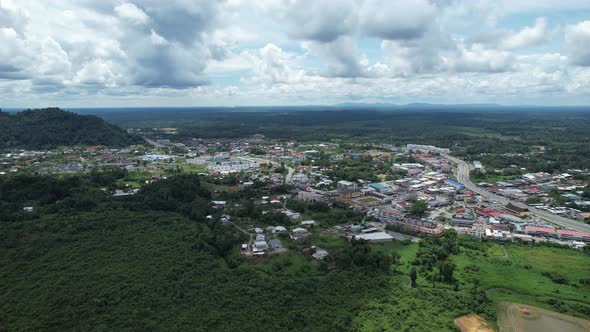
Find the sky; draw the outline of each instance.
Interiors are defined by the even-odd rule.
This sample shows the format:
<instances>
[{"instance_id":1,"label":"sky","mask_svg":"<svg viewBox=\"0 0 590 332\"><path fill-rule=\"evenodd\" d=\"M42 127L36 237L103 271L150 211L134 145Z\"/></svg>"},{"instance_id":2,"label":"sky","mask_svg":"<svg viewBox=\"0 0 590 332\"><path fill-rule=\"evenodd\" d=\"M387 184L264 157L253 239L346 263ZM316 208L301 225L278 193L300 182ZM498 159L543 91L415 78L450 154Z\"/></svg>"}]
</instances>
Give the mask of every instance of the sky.
<instances>
[{"instance_id":1,"label":"sky","mask_svg":"<svg viewBox=\"0 0 590 332\"><path fill-rule=\"evenodd\" d=\"M282 105L323 105L343 103L495 103L509 105L590 105L590 0L213 0L0 0L0 107L126 107Z\"/></svg>"}]
</instances>

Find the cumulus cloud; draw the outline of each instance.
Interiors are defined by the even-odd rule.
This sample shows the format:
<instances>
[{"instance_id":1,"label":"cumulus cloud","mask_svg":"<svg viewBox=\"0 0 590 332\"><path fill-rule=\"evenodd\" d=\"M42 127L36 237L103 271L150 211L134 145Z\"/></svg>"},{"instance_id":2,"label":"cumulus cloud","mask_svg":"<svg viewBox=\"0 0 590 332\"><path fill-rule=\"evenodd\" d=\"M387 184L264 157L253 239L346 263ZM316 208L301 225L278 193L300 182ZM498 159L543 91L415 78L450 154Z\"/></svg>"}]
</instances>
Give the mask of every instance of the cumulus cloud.
<instances>
[{"instance_id":1,"label":"cumulus cloud","mask_svg":"<svg viewBox=\"0 0 590 332\"><path fill-rule=\"evenodd\" d=\"M254 74L253 81L261 83L267 86L272 86L276 84L294 83L303 78L304 74L303 70L293 67L294 55L291 54L285 51L273 43L269 43L260 49L257 56L248 58L250 61L254 62Z\"/></svg>"},{"instance_id":2,"label":"cumulus cloud","mask_svg":"<svg viewBox=\"0 0 590 332\"><path fill-rule=\"evenodd\" d=\"M145 12L132 3L124 3L119 5L114 8L115 12L121 17L129 20L135 23L142 24L147 22L149 18Z\"/></svg>"},{"instance_id":3,"label":"cumulus cloud","mask_svg":"<svg viewBox=\"0 0 590 332\"><path fill-rule=\"evenodd\" d=\"M18 32L18 33L22 33L25 27L29 20L29 13L23 9L18 7L16 3L12 1L8 0L0 1L0 28L11 28Z\"/></svg>"},{"instance_id":4,"label":"cumulus cloud","mask_svg":"<svg viewBox=\"0 0 590 332\"><path fill-rule=\"evenodd\" d=\"M356 28L358 7L356 1L352 0L326 1L308 0L296 0L291 6L286 9L285 17L289 25L289 33L293 38L323 42L332 42L341 36L351 34Z\"/></svg>"},{"instance_id":5,"label":"cumulus cloud","mask_svg":"<svg viewBox=\"0 0 590 332\"><path fill-rule=\"evenodd\" d=\"M193 0L103 0L55 0L50 7L40 1L0 0L0 100L8 101L76 98L80 100L94 96L107 96L116 100L172 100L185 98L185 102L249 99L255 101L272 100L321 102L397 98L415 98L433 101L458 95L467 98L514 96L514 90L532 95L565 94L578 95L587 90L590 64L590 21L572 22L568 15L559 12L561 3L569 9L590 10L590 4L575 0L507 1L477 0L345 0L339 1L317 0ZM559 26L564 26L564 34L558 36ZM556 43L547 43L550 36ZM529 17L538 17L533 23Z\"/></svg>"},{"instance_id":6,"label":"cumulus cloud","mask_svg":"<svg viewBox=\"0 0 590 332\"><path fill-rule=\"evenodd\" d=\"M514 34L506 36L506 37L501 43L501 47L508 49L513 49L525 47L535 46L540 44L547 39L547 19L543 17L536 19L534 26L530 27L528 26Z\"/></svg>"},{"instance_id":7,"label":"cumulus cloud","mask_svg":"<svg viewBox=\"0 0 590 332\"><path fill-rule=\"evenodd\" d=\"M323 73L325 76L334 77L342 77L349 78L365 76L368 75L364 67L361 63L361 59L359 57L356 42L351 36L342 36L328 43L314 42L304 44L304 46L311 52L320 56L327 62L328 70Z\"/></svg>"},{"instance_id":8,"label":"cumulus cloud","mask_svg":"<svg viewBox=\"0 0 590 332\"><path fill-rule=\"evenodd\" d=\"M434 22L436 13L436 6L427 0L367 0L363 4L360 14L361 27L363 31L372 36L390 40L403 40L419 38L429 29L430 25Z\"/></svg>"},{"instance_id":9,"label":"cumulus cloud","mask_svg":"<svg viewBox=\"0 0 590 332\"><path fill-rule=\"evenodd\" d=\"M457 59L451 60L451 68L456 71L461 72L484 72L495 73L508 71L514 68L514 64L515 58L511 53L504 51L485 49L482 45L476 44L468 48L461 48L459 57Z\"/></svg>"},{"instance_id":10,"label":"cumulus cloud","mask_svg":"<svg viewBox=\"0 0 590 332\"><path fill-rule=\"evenodd\" d=\"M25 79L30 78L31 74L29 71L29 59L33 56L28 46L24 40L20 38L17 32L12 28L0 28L0 49L0 79Z\"/></svg>"},{"instance_id":11,"label":"cumulus cloud","mask_svg":"<svg viewBox=\"0 0 590 332\"><path fill-rule=\"evenodd\" d=\"M590 45L590 21L585 21L572 25L568 25L565 33L565 37L569 58L572 64L582 66L590 66L590 48L587 46Z\"/></svg>"}]
</instances>

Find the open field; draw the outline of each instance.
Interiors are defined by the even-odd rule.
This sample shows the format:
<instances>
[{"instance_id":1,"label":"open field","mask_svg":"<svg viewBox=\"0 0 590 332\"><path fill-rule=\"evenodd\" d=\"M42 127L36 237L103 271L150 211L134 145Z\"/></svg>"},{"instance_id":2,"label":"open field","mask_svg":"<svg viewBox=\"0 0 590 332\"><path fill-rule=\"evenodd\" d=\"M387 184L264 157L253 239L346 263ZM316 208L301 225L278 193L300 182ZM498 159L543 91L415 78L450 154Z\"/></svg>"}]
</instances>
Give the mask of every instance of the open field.
<instances>
[{"instance_id":1,"label":"open field","mask_svg":"<svg viewBox=\"0 0 590 332\"><path fill-rule=\"evenodd\" d=\"M404 273L409 273L411 266L411 262L415 259L418 248L418 243L411 243L409 244L403 241L398 241L396 240L390 243L378 244L373 245L373 249L381 251L387 254L391 254L394 252L398 252L401 256L399 265L397 266L397 270Z\"/></svg>"},{"instance_id":2,"label":"open field","mask_svg":"<svg viewBox=\"0 0 590 332\"><path fill-rule=\"evenodd\" d=\"M371 197L367 197L363 198L356 200L361 203L367 204L369 203L373 203L379 201L375 198Z\"/></svg>"},{"instance_id":3,"label":"open field","mask_svg":"<svg viewBox=\"0 0 590 332\"><path fill-rule=\"evenodd\" d=\"M554 331L567 332L581 332L590 331L590 321L581 319L540 308L520 304L508 303L504 302L499 304L499 327L501 331L510 332L550 332Z\"/></svg>"},{"instance_id":4,"label":"open field","mask_svg":"<svg viewBox=\"0 0 590 332\"><path fill-rule=\"evenodd\" d=\"M464 248L461 253L453 258L458 267L455 276L459 281L462 288L476 286L486 290L487 297L496 303L505 301L509 302L524 303L558 311L564 313L586 318L590 317L590 288L584 284L585 280L590 274L590 256L572 249L557 248L537 246L531 247L514 245L506 246L507 256L502 255L502 248L499 244L487 243L481 243L481 250L473 250Z\"/></svg>"}]
</instances>

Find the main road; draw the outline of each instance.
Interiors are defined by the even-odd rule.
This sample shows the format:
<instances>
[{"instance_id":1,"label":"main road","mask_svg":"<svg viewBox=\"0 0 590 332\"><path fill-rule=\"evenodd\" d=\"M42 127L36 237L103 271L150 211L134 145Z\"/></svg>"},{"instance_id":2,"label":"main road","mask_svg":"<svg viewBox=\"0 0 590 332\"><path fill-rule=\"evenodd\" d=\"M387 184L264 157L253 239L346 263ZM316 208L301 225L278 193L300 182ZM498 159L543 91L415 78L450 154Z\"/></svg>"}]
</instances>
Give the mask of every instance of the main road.
<instances>
[{"instance_id":1,"label":"main road","mask_svg":"<svg viewBox=\"0 0 590 332\"><path fill-rule=\"evenodd\" d=\"M470 165L466 162L458 158L447 155L442 155L446 158L457 164L457 180L463 184L468 189L483 196L487 196L491 199L503 204L511 203L520 207L527 207L530 213L538 218L568 229L590 233L590 225L574 220L553 214L547 211L527 206L519 202L514 201L502 196L497 195L488 191L483 188L476 185L471 181L469 176L471 169Z\"/></svg>"}]
</instances>

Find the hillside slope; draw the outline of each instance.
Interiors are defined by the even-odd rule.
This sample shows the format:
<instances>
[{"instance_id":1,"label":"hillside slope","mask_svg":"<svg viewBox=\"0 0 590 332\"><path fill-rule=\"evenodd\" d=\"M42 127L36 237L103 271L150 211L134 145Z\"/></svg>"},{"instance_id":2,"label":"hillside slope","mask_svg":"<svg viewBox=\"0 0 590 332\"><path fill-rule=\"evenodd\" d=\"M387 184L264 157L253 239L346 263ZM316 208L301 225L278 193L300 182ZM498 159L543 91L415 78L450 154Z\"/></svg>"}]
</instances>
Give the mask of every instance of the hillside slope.
<instances>
[{"instance_id":1,"label":"hillside slope","mask_svg":"<svg viewBox=\"0 0 590 332\"><path fill-rule=\"evenodd\" d=\"M47 109L28 110L14 114L0 112L0 148L16 148L41 149L52 148L62 145L104 145L114 147L121 147L143 142L142 138L128 134L125 130L108 123L99 117L88 115L80 115L57 108L45 108Z\"/></svg>"}]
</instances>

